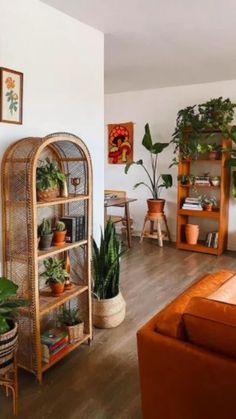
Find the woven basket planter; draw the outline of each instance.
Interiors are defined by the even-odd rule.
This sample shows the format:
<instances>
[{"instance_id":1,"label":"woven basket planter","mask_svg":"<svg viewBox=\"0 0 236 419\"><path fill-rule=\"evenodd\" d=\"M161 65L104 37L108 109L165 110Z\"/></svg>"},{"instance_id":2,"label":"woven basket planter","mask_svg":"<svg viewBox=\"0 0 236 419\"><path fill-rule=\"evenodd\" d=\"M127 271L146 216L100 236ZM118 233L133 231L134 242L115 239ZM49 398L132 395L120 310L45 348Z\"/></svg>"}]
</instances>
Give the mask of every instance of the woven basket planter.
<instances>
[{"instance_id":1,"label":"woven basket planter","mask_svg":"<svg viewBox=\"0 0 236 419\"><path fill-rule=\"evenodd\" d=\"M18 339L18 327L16 323L14 323L14 326L10 331L0 335L0 375L3 375L7 373L7 371L11 369L13 362L14 354L17 349Z\"/></svg>"},{"instance_id":2,"label":"woven basket planter","mask_svg":"<svg viewBox=\"0 0 236 419\"><path fill-rule=\"evenodd\" d=\"M37 190L37 200L40 201L51 201L60 196L60 191L58 187L55 188L43 190Z\"/></svg>"},{"instance_id":3,"label":"woven basket planter","mask_svg":"<svg viewBox=\"0 0 236 419\"><path fill-rule=\"evenodd\" d=\"M84 335L84 322L81 322L76 325L72 326L65 326L65 328L67 331L69 338L69 343L73 343L77 342L77 341L82 339Z\"/></svg>"},{"instance_id":4,"label":"woven basket planter","mask_svg":"<svg viewBox=\"0 0 236 419\"><path fill-rule=\"evenodd\" d=\"M125 317L126 311L126 304L121 293L120 293L115 297L110 299L98 300L94 298L93 301L93 323L95 327L100 328L112 328L116 327L122 323Z\"/></svg>"}]
</instances>

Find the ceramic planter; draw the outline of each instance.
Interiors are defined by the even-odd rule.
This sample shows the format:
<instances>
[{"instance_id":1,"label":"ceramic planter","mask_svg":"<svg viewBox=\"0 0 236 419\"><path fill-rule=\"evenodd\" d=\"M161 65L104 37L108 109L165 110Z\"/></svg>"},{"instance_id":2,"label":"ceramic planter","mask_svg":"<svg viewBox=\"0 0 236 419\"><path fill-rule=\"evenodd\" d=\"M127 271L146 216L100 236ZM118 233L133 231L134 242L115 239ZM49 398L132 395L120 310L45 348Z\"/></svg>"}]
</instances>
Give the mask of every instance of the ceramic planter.
<instances>
[{"instance_id":1,"label":"ceramic planter","mask_svg":"<svg viewBox=\"0 0 236 419\"><path fill-rule=\"evenodd\" d=\"M37 190L37 200L40 201L51 201L60 196L60 192L59 187L55 187L57 188L53 188L44 190Z\"/></svg>"},{"instance_id":2,"label":"ceramic planter","mask_svg":"<svg viewBox=\"0 0 236 419\"><path fill-rule=\"evenodd\" d=\"M219 159L220 153L217 151L210 151L209 154L209 159L211 160L215 160Z\"/></svg>"},{"instance_id":3,"label":"ceramic planter","mask_svg":"<svg viewBox=\"0 0 236 419\"><path fill-rule=\"evenodd\" d=\"M185 232L186 242L191 245L193 245L197 244L198 239L199 235L199 227L198 225L188 224L185 227Z\"/></svg>"},{"instance_id":4,"label":"ceramic planter","mask_svg":"<svg viewBox=\"0 0 236 419\"><path fill-rule=\"evenodd\" d=\"M18 338L18 328L17 323L12 322L12 326L11 330L1 335L0 333L0 375L2 375L6 374L8 370L12 367L13 360L15 351L17 350Z\"/></svg>"},{"instance_id":5,"label":"ceramic planter","mask_svg":"<svg viewBox=\"0 0 236 419\"><path fill-rule=\"evenodd\" d=\"M163 199L149 199L147 200L148 210L148 214L150 215L154 215L158 213L163 213L165 204L165 200Z\"/></svg>"},{"instance_id":6,"label":"ceramic planter","mask_svg":"<svg viewBox=\"0 0 236 419\"><path fill-rule=\"evenodd\" d=\"M68 326L66 325L64 326L68 334L69 338L69 343L73 343L77 342L77 341L82 339L84 335L84 322L82 322L72 326Z\"/></svg>"},{"instance_id":7,"label":"ceramic planter","mask_svg":"<svg viewBox=\"0 0 236 419\"><path fill-rule=\"evenodd\" d=\"M50 283L50 287L52 291L53 296L57 297L57 296L61 295L64 291L64 283Z\"/></svg>"},{"instance_id":8,"label":"ceramic planter","mask_svg":"<svg viewBox=\"0 0 236 419\"><path fill-rule=\"evenodd\" d=\"M39 248L40 250L44 250L50 248L52 244L53 233L50 234L41 236L40 239L39 244Z\"/></svg>"},{"instance_id":9,"label":"ceramic planter","mask_svg":"<svg viewBox=\"0 0 236 419\"><path fill-rule=\"evenodd\" d=\"M116 327L122 323L125 317L126 311L126 304L121 293L113 298L108 299L100 300L93 298L93 323L95 327L100 328L112 328Z\"/></svg>"},{"instance_id":10,"label":"ceramic planter","mask_svg":"<svg viewBox=\"0 0 236 419\"><path fill-rule=\"evenodd\" d=\"M54 245L57 246L63 246L65 243L66 232L68 231L65 230L63 231L54 231L53 240Z\"/></svg>"},{"instance_id":11,"label":"ceramic planter","mask_svg":"<svg viewBox=\"0 0 236 419\"><path fill-rule=\"evenodd\" d=\"M220 178L211 178L210 181L213 187L214 186L220 186Z\"/></svg>"},{"instance_id":12,"label":"ceramic planter","mask_svg":"<svg viewBox=\"0 0 236 419\"><path fill-rule=\"evenodd\" d=\"M204 204L204 207L205 211L209 211L208 212L213 210L213 204L211 203L207 204Z\"/></svg>"}]
</instances>

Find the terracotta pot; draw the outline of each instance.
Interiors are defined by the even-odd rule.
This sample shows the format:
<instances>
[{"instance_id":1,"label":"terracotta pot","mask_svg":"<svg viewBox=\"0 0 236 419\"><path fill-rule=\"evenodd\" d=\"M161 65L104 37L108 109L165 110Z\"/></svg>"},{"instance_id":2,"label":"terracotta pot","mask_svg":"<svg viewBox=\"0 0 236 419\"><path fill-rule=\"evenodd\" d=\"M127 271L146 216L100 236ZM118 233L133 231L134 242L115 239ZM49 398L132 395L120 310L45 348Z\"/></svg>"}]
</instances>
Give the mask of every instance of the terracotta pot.
<instances>
[{"instance_id":1,"label":"terracotta pot","mask_svg":"<svg viewBox=\"0 0 236 419\"><path fill-rule=\"evenodd\" d=\"M53 240L54 245L57 246L63 246L65 243L66 230L62 231L54 231Z\"/></svg>"},{"instance_id":2,"label":"terracotta pot","mask_svg":"<svg viewBox=\"0 0 236 419\"><path fill-rule=\"evenodd\" d=\"M199 226L197 225L187 224L185 227L185 231L186 241L188 244L193 244L191 245L197 244L198 239L199 235Z\"/></svg>"},{"instance_id":3,"label":"terracotta pot","mask_svg":"<svg viewBox=\"0 0 236 419\"><path fill-rule=\"evenodd\" d=\"M53 296L55 296L56 297L64 292L64 283L52 283L51 282L50 287L52 291Z\"/></svg>"},{"instance_id":4,"label":"terracotta pot","mask_svg":"<svg viewBox=\"0 0 236 419\"><path fill-rule=\"evenodd\" d=\"M210 151L209 154L209 159L211 160L215 160L219 159L220 153L217 151Z\"/></svg>"},{"instance_id":5,"label":"terracotta pot","mask_svg":"<svg viewBox=\"0 0 236 419\"><path fill-rule=\"evenodd\" d=\"M206 204L204 205L204 209L207 211L212 211L213 209L213 205L211 202L210 204Z\"/></svg>"},{"instance_id":6,"label":"terracotta pot","mask_svg":"<svg viewBox=\"0 0 236 419\"><path fill-rule=\"evenodd\" d=\"M37 200L40 201L51 201L60 196L60 191L58 187L55 188L43 190L37 190Z\"/></svg>"},{"instance_id":7,"label":"terracotta pot","mask_svg":"<svg viewBox=\"0 0 236 419\"><path fill-rule=\"evenodd\" d=\"M116 327L122 323L125 317L126 311L126 304L121 293L113 298L108 299L100 300L93 298L93 323L95 327L100 328L112 328Z\"/></svg>"},{"instance_id":8,"label":"terracotta pot","mask_svg":"<svg viewBox=\"0 0 236 419\"><path fill-rule=\"evenodd\" d=\"M82 322L72 326L68 326L66 325L64 326L68 334L69 338L69 343L73 343L77 342L77 341L82 339L84 335L84 322Z\"/></svg>"},{"instance_id":9,"label":"terracotta pot","mask_svg":"<svg viewBox=\"0 0 236 419\"><path fill-rule=\"evenodd\" d=\"M164 199L149 199L147 200L148 210L148 214L150 215L154 214L161 213L164 211L165 201Z\"/></svg>"},{"instance_id":10,"label":"terracotta pot","mask_svg":"<svg viewBox=\"0 0 236 419\"><path fill-rule=\"evenodd\" d=\"M18 328L17 324L12 321L11 324L11 330L3 334L0 334L0 375L4 375L9 370L12 368L12 365L15 351L17 350L18 338Z\"/></svg>"},{"instance_id":11,"label":"terracotta pot","mask_svg":"<svg viewBox=\"0 0 236 419\"><path fill-rule=\"evenodd\" d=\"M52 244L53 233L50 234L41 236L40 238L39 245L39 249L43 250L46 249L50 248Z\"/></svg>"}]
</instances>

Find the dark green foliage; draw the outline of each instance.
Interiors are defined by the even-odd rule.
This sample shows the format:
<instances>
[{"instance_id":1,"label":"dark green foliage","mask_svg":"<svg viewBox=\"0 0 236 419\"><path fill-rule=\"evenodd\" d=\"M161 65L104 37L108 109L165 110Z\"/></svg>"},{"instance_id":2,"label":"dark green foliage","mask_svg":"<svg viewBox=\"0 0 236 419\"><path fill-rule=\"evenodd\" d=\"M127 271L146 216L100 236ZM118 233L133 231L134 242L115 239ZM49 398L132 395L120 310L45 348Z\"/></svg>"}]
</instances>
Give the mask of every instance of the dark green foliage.
<instances>
[{"instance_id":1,"label":"dark green foliage","mask_svg":"<svg viewBox=\"0 0 236 419\"><path fill-rule=\"evenodd\" d=\"M42 222L38 227L38 237L39 237L51 234L52 232L51 223L52 222L48 219L43 218Z\"/></svg>"},{"instance_id":2,"label":"dark green foliage","mask_svg":"<svg viewBox=\"0 0 236 419\"><path fill-rule=\"evenodd\" d=\"M79 316L79 309L77 308L71 308L69 309L63 308L62 314L58 317L59 322L64 325L69 326L73 326L78 324L82 322Z\"/></svg>"},{"instance_id":3,"label":"dark green foliage","mask_svg":"<svg viewBox=\"0 0 236 419\"><path fill-rule=\"evenodd\" d=\"M43 190L56 188L64 182L66 178L66 176L59 170L58 165L56 161L52 161L48 158L46 158L46 160L41 162L41 164L36 170L36 189L39 190Z\"/></svg>"},{"instance_id":4,"label":"dark green foliage","mask_svg":"<svg viewBox=\"0 0 236 419\"><path fill-rule=\"evenodd\" d=\"M14 283L6 278L0 276L0 335L8 332L11 328L11 322L16 320L18 312L17 311L19 307L28 305L28 301L24 299L15 299L17 292L18 286Z\"/></svg>"},{"instance_id":5,"label":"dark green foliage","mask_svg":"<svg viewBox=\"0 0 236 419\"><path fill-rule=\"evenodd\" d=\"M65 223L61 221L59 221L58 223L57 221L56 227L56 231L65 231Z\"/></svg>"},{"instance_id":6,"label":"dark green foliage","mask_svg":"<svg viewBox=\"0 0 236 419\"><path fill-rule=\"evenodd\" d=\"M65 278L69 276L67 272L64 268L65 261L62 259L60 260L55 258L49 257L43 261L44 267L45 267L45 271L39 275L46 277L47 278L46 283L46 284L59 283L63 283L65 282Z\"/></svg>"},{"instance_id":7,"label":"dark green foliage","mask_svg":"<svg viewBox=\"0 0 236 419\"><path fill-rule=\"evenodd\" d=\"M135 164L142 167L146 174L148 178L148 183L144 182L139 182L134 185L134 189L142 185L148 189L152 195L152 199L158 199L160 195L162 188L168 188L172 186L172 176L169 174L165 174L157 175L157 159L159 154L167 147L168 147L169 143L153 143L150 130L148 122L145 126L145 133L143 139L142 144L150 154L151 162L151 171L150 173L144 164L142 159L135 162L126 163L125 170L126 175L131 166Z\"/></svg>"},{"instance_id":8,"label":"dark green foliage","mask_svg":"<svg viewBox=\"0 0 236 419\"><path fill-rule=\"evenodd\" d=\"M105 228L104 235L102 231L101 232L100 246L98 247L94 239L93 242L93 253L92 257L93 279L93 292L94 296L98 299L107 299L115 297L119 292L120 263L120 257L125 252L121 250L121 244L116 234L115 228L111 221L109 220Z\"/></svg>"}]
</instances>

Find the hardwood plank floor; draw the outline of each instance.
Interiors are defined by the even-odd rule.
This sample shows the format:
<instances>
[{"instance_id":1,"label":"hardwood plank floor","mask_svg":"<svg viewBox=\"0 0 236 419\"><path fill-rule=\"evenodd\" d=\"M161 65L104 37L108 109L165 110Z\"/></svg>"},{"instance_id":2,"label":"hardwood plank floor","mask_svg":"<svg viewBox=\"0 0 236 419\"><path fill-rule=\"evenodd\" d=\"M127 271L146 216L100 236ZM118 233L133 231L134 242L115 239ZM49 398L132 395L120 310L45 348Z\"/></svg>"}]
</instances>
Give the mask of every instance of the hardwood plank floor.
<instances>
[{"instance_id":1,"label":"hardwood plank floor","mask_svg":"<svg viewBox=\"0 0 236 419\"><path fill-rule=\"evenodd\" d=\"M215 271L221 268L236 270L236 256L234 252L229 252L219 257L197 253L177 250L174 246L166 245L162 249L158 247L156 242L146 239L141 246L135 238L132 247L123 257L121 280L123 294L127 303L127 314L126 319L120 327L112 330L95 330L94 339L90 347L84 345L49 370L44 376L43 386L39 385L33 375L20 370L19 378L20 390L20 410L19 419L141 419L138 368L136 346L136 330L158 311L205 272ZM0 419L7 419L12 418L11 397L6 398L2 390L0 393Z\"/></svg>"}]
</instances>

